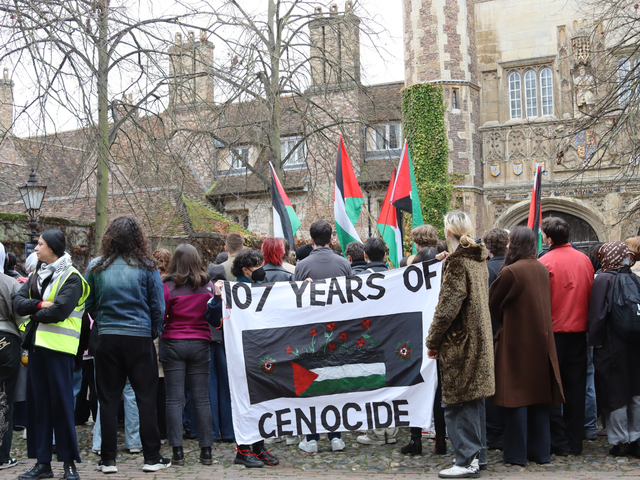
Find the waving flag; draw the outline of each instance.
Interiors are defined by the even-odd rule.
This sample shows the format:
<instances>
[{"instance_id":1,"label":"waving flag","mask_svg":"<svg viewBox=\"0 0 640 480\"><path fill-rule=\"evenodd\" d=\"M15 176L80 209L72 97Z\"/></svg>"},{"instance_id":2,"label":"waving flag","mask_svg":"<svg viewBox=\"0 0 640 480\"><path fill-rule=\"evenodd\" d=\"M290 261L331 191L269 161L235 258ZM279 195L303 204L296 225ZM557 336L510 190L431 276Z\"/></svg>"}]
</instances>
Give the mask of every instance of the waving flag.
<instances>
[{"instance_id":1,"label":"waving flag","mask_svg":"<svg viewBox=\"0 0 640 480\"><path fill-rule=\"evenodd\" d=\"M412 215L413 229L423 224L423 220L419 197L411 159L406 139L404 146L396 177L395 185L392 193L391 202L397 209L408 212Z\"/></svg>"},{"instance_id":2,"label":"waving flag","mask_svg":"<svg viewBox=\"0 0 640 480\"><path fill-rule=\"evenodd\" d=\"M391 204L391 197L395 183L396 169L394 168L388 188L381 209L377 224L378 228L383 239L389 249L389 260L395 267L399 266L400 259L402 258L402 241L400 225L397 208Z\"/></svg>"},{"instance_id":3,"label":"waving flag","mask_svg":"<svg viewBox=\"0 0 640 480\"><path fill-rule=\"evenodd\" d=\"M336 230L337 235L341 246L344 251L349 243L356 241L361 242L360 238L354 227L360 214L361 207L364 203L364 199L356 178L353 168L341 136L340 137L337 158L336 174L335 178L334 211Z\"/></svg>"},{"instance_id":4,"label":"waving flag","mask_svg":"<svg viewBox=\"0 0 640 480\"><path fill-rule=\"evenodd\" d=\"M528 219L528 227L532 229L537 238L537 251L542 251L542 234L540 228L542 220L541 203L541 183L543 170L543 166L537 165L536 174L534 178L534 182L531 199L530 208Z\"/></svg>"},{"instance_id":5,"label":"waving flag","mask_svg":"<svg viewBox=\"0 0 640 480\"><path fill-rule=\"evenodd\" d=\"M289 243L292 249L295 249L294 241L294 237L301 224L301 223L278 178L271 162L269 162L272 179L271 191L272 195L273 217L273 224L274 236L285 238Z\"/></svg>"}]
</instances>

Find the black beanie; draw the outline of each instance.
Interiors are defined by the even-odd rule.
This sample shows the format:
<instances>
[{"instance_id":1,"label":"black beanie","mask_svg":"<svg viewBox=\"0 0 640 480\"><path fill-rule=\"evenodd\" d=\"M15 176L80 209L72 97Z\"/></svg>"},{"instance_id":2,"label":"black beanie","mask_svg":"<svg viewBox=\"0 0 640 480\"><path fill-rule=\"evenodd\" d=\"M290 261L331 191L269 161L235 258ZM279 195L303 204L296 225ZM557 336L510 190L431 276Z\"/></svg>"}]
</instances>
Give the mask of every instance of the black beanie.
<instances>
[{"instance_id":1,"label":"black beanie","mask_svg":"<svg viewBox=\"0 0 640 480\"><path fill-rule=\"evenodd\" d=\"M42 238L53 252L56 256L61 257L65 254L66 246L66 241L64 235L61 231L52 229L44 231L41 235Z\"/></svg>"},{"instance_id":2,"label":"black beanie","mask_svg":"<svg viewBox=\"0 0 640 480\"><path fill-rule=\"evenodd\" d=\"M308 244L300 247L295 251L296 260L299 261L303 260L304 258L308 257L313 249L312 245Z\"/></svg>"}]
</instances>

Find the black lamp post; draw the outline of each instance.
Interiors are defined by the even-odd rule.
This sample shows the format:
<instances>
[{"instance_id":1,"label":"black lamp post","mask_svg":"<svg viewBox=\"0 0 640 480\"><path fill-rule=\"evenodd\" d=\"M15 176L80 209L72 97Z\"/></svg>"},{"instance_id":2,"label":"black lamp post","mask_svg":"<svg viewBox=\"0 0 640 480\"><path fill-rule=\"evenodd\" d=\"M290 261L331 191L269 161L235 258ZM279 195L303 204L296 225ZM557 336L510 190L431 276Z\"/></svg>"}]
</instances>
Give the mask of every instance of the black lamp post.
<instances>
[{"instance_id":1,"label":"black lamp post","mask_svg":"<svg viewBox=\"0 0 640 480\"><path fill-rule=\"evenodd\" d=\"M47 187L47 186L37 182L35 170L32 170L27 183L19 188L20 193L30 218L29 224L31 231L30 235L30 240L33 244L37 235L37 223L36 219L40 211Z\"/></svg>"}]
</instances>

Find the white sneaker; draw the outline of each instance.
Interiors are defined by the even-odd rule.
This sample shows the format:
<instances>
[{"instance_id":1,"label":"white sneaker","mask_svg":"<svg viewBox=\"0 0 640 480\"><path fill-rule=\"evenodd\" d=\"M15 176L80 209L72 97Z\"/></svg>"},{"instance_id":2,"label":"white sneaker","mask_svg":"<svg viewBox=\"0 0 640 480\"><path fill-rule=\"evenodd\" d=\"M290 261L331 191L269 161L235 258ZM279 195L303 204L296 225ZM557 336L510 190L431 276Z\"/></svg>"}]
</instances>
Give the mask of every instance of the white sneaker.
<instances>
[{"instance_id":1,"label":"white sneaker","mask_svg":"<svg viewBox=\"0 0 640 480\"><path fill-rule=\"evenodd\" d=\"M0 470L14 467L18 465L18 460L15 458L8 458L10 459L6 462L0 463Z\"/></svg>"},{"instance_id":2,"label":"white sneaker","mask_svg":"<svg viewBox=\"0 0 640 480\"><path fill-rule=\"evenodd\" d=\"M157 463L153 464L144 464L142 468L143 472L153 472L158 471L165 468L171 467L171 460L168 458L160 457Z\"/></svg>"},{"instance_id":3,"label":"white sneaker","mask_svg":"<svg viewBox=\"0 0 640 480\"><path fill-rule=\"evenodd\" d=\"M422 437L425 438L435 438L435 432L431 430L424 430L424 428L421 432Z\"/></svg>"},{"instance_id":4,"label":"white sneaker","mask_svg":"<svg viewBox=\"0 0 640 480\"><path fill-rule=\"evenodd\" d=\"M333 438L331 441L332 451L340 451L344 450L345 446L345 445L344 441L340 438Z\"/></svg>"},{"instance_id":5,"label":"white sneaker","mask_svg":"<svg viewBox=\"0 0 640 480\"><path fill-rule=\"evenodd\" d=\"M300 443L301 441L300 436L298 435L293 436L289 435L285 437L286 439L286 445L295 445Z\"/></svg>"},{"instance_id":6,"label":"white sneaker","mask_svg":"<svg viewBox=\"0 0 640 480\"><path fill-rule=\"evenodd\" d=\"M130 448L129 451L130 454L137 454L141 453L141 448Z\"/></svg>"},{"instance_id":7,"label":"white sneaker","mask_svg":"<svg viewBox=\"0 0 640 480\"><path fill-rule=\"evenodd\" d=\"M98 470L99 470L103 473L108 474L113 473L117 473L118 469L115 461L104 461L100 460L98 464Z\"/></svg>"},{"instance_id":8,"label":"white sneaker","mask_svg":"<svg viewBox=\"0 0 640 480\"><path fill-rule=\"evenodd\" d=\"M274 445L274 444L282 442L284 439L284 437L272 437L264 440L265 445Z\"/></svg>"},{"instance_id":9,"label":"white sneaker","mask_svg":"<svg viewBox=\"0 0 640 480\"><path fill-rule=\"evenodd\" d=\"M479 469L475 467L472 462L472 464L466 467L453 465L453 467L440 471L438 475L441 478L480 478L480 473Z\"/></svg>"},{"instance_id":10,"label":"white sneaker","mask_svg":"<svg viewBox=\"0 0 640 480\"><path fill-rule=\"evenodd\" d=\"M308 453L317 453L318 449L316 440L313 440L307 441L306 438L299 443L299 448L304 451Z\"/></svg>"},{"instance_id":11,"label":"white sneaker","mask_svg":"<svg viewBox=\"0 0 640 480\"><path fill-rule=\"evenodd\" d=\"M367 435L369 434L364 434L366 435L361 435L356 438L357 442L364 444L371 445L375 445L380 446L385 444L385 440L380 440L374 437L372 438Z\"/></svg>"}]
</instances>

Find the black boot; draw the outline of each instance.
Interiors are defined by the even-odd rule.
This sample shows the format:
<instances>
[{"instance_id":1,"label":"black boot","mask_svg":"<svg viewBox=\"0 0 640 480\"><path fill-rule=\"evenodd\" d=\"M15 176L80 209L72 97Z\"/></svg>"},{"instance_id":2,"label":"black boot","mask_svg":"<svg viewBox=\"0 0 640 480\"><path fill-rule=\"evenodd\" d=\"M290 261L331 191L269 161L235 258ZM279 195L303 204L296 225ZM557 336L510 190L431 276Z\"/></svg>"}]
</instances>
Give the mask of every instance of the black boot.
<instances>
[{"instance_id":1,"label":"black boot","mask_svg":"<svg viewBox=\"0 0 640 480\"><path fill-rule=\"evenodd\" d=\"M435 442L435 453L439 455L444 455L447 453L447 449L446 438L444 437L436 437Z\"/></svg>"},{"instance_id":2,"label":"black boot","mask_svg":"<svg viewBox=\"0 0 640 480\"><path fill-rule=\"evenodd\" d=\"M251 445L237 445L237 454L233 463L243 465L249 468L263 467L264 465L263 461L259 459L251 449Z\"/></svg>"},{"instance_id":3,"label":"black boot","mask_svg":"<svg viewBox=\"0 0 640 480\"><path fill-rule=\"evenodd\" d=\"M36 463L33 467L23 474L18 475L19 480L38 480L42 478L51 478L54 476L51 467L50 463Z\"/></svg>"},{"instance_id":4,"label":"black boot","mask_svg":"<svg viewBox=\"0 0 640 480\"><path fill-rule=\"evenodd\" d=\"M416 437L412 436L409 443L401 448L401 453L408 455L422 455L422 441L421 437Z\"/></svg>"},{"instance_id":5,"label":"black boot","mask_svg":"<svg viewBox=\"0 0 640 480\"><path fill-rule=\"evenodd\" d=\"M64 462L63 467L64 471L63 478L66 480L80 480L80 477L78 473L74 462Z\"/></svg>"},{"instance_id":6,"label":"black boot","mask_svg":"<svg viewBox=\"0 0 640 480\"><path fill-rule=\"evenodd\" d=\"M267 450L264 444L264 440L253 444L253 451L257 458L262 461L265 465L270 466L276 466L279 464L279 460Z\"/></svg>"},{"instance_id":7,"label":"black boot","mask_svg":"<svg viewBox=\"0 0 640 480\"><path fill-rule=\"evenodd\" d=\"M173 453L171 461L172 465L180 466L184 466L185 464L185 459L184 455L183 448L182 446L174 446L173 449Z\"/></svg>"},{"instance_id":8,"label":"black boot","mask_svg":"<svg viewBox=\"0 0 640 480\"><path fill-rule=\"evenodd\" d=\"M212 465L213 462L212 457L212 448L210 447L201 447L200 458L200 460L201 464L206 465Z\"/></svg>"},{"instance_id":9,"label":"black boot","mask_svg":"<svg viewBox=\"0 0 640 480\"><path fill-rule=\"evenodd\" d=\"M640 458L640 443L637 439L636 441L630 443L627 448L626 450L626 454L637 458Z\"/></svg>"},{"instance_id":10,"label":"black boot","mask_svg":"<svg viewBox=\"0 0 640 480\"><path fill-rule=\"evenodd\" d=\"M626 451L627 449L625 444L621 443L617 445L614 445L609 451L609 455L611 455L617 457L625 456L626 455Z\"/></svg>"}]
</instances>

